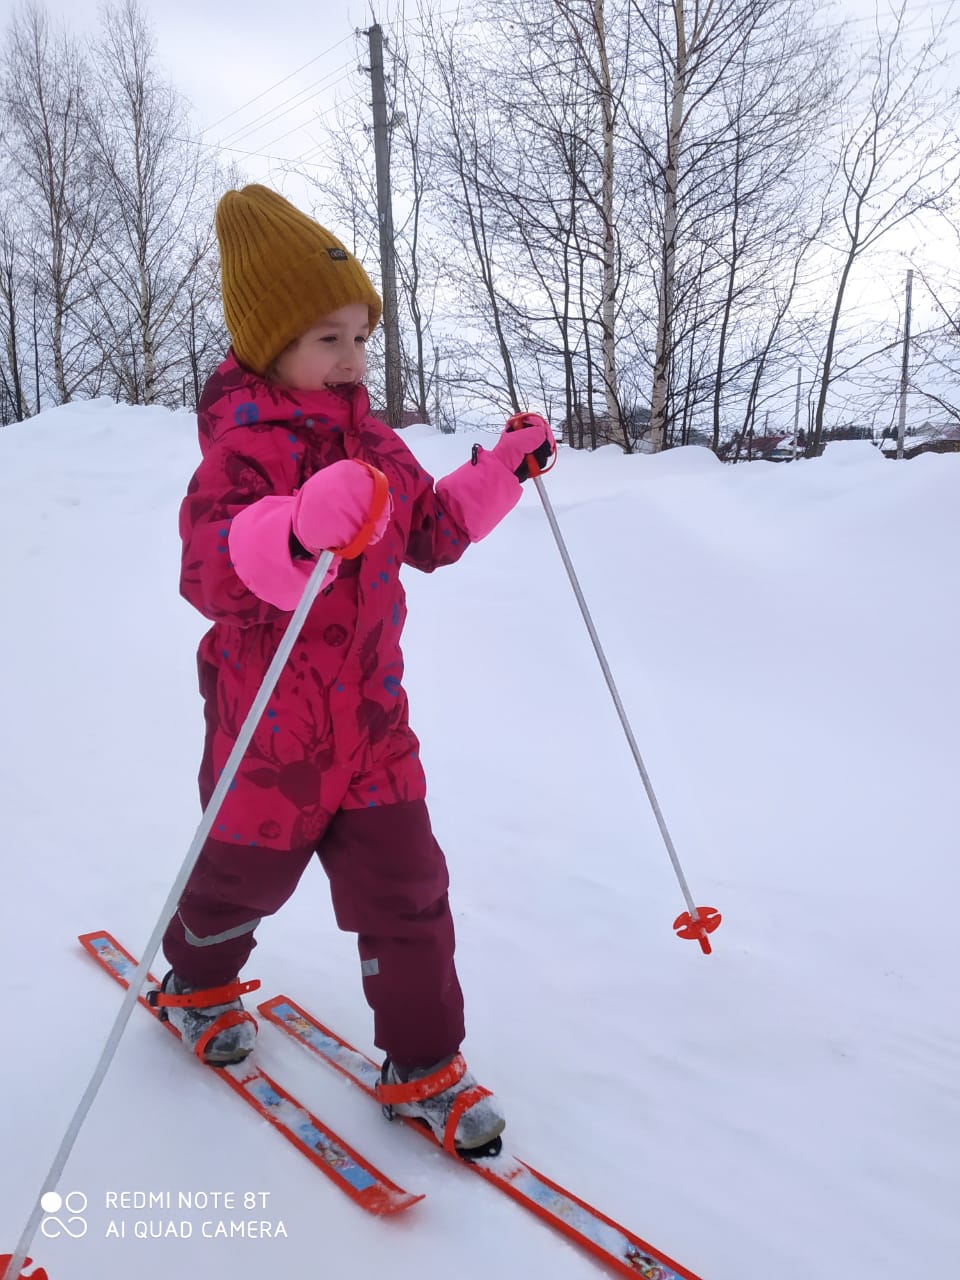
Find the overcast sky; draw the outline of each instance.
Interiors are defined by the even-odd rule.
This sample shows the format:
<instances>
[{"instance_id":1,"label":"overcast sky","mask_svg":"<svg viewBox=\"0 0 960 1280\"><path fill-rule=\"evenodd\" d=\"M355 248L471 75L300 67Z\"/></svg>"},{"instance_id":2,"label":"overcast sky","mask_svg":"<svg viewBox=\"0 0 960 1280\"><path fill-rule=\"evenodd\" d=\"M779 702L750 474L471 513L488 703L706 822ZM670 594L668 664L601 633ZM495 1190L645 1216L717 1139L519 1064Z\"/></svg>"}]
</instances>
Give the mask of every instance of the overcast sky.
<instances>
[{"instance_id":1,"label":"overcast sky","mask_svg":"<svg viewBox=\"0 0 960 1280\"><path fill-rule=\"evenodd\" d=\"M354 31L371 25L371 6L358 0L145 0L139 0L156 36L158 64L192 105L194 118L206 141L232 148L223 157L237 160L254 180L267 181L295 200L303 188L296 178L286 175L282 164L263 155L289 160L320 160L309 126L316 117L350 96L370 100L369 78L358 71L360 60L367 62L365 39L355 40ZM42 6L54 21L63 21L78 35L94 34L99 26L99 0L50 0ZM377 2L375 11L384 22L393 14L396 4ZM15 10L13 0L0 0L3 28Z\"/></svg>"}]
</instances>

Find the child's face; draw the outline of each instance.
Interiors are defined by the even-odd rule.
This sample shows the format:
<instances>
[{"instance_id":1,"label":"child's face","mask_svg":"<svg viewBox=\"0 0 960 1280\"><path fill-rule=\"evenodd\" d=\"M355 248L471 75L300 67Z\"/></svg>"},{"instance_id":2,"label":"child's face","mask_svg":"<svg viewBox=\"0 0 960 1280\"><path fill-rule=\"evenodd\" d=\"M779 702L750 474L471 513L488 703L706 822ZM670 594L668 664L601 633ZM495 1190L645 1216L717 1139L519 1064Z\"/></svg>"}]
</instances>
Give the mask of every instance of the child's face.
<instances>
[{"instance_id":1,"label":"child's face","mask_svg":"<svg viewBox=\"0 0 960 1280\"><path fill-rule=\"evenodd\" d=\"M369 312L366 303L349 304L323 317L280 355L274 366L275 380L296 390L312 391L335 385L352 384L361 380L366 370L366 353L365 346L369 331Z\"/></svg>"}]
</instances>

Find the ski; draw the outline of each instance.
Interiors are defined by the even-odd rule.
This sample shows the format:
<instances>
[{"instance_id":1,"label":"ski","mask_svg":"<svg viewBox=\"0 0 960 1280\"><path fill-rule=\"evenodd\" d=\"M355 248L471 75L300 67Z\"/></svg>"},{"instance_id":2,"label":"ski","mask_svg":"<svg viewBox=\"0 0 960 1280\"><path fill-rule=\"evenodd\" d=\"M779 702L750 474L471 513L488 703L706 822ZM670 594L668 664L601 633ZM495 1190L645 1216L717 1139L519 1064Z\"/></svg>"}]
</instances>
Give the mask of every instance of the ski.
<instances>
[{"instance_id":1,"label":"ski","mask_svg":"<svg viewBox=\"0 0 960 1280\"><path fill-rule=\"evenodd\" d=\"M205 1068L230 1088L364 1210L375 1215L390 1215L406 1210L424 1198L404 1191L362 1157L270 1077L248 1060L240 1064ZM137 968L137 961L107 931L82 934L78 939L86 951L124 988L129 988L129 979ZM139 1003L159 1022L156 1012L141 993ZM159 986L158 980L149 974L146 989ZM162 1024L179 1039L179 1034L169 1021Z\"/></svg>"},{"instance_id":2,"label":"ski","mask_svg":"<svg viewBox=\"0 0 960 1280\"><path fill-rule=\"evenodd\" d=\"M617 1275L648 1280L697 1280L696 1276L634 1234L504 1149L493 1159L460 1162L585 1249ZM375 1100L375 1088L380 1078L380 1067L371 1059L357 1050L288 997L277 996L259 1005L260 1014L342 1074ZM441 1149L431 1131L411 1118L399 1117Z\"/></svg>"}]
</instances>

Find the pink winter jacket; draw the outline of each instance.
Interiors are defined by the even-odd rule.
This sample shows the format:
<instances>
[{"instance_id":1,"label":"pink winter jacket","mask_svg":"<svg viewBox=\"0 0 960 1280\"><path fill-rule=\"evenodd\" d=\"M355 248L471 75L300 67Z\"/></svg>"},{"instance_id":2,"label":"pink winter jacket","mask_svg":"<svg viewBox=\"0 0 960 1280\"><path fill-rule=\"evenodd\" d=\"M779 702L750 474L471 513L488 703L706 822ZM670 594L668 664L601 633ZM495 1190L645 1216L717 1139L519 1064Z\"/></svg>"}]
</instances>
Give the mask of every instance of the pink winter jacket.
<instances>
[{"instance_id":1,"label":"pink winter jacket","mask_svg":"<svg viewBox=\"0 0 960 1280\"><path fill-rule=\"evenodd\" d=\"M302 849L313 844L335 810L424 798L425 785L416 738L408 725L400 638L407 610L398 570L405 563L427 572L460 558L470 541L435 491L433 482L394 431L370 415L366 390L302 392L276 386L243 369L231 354L205 385L198 414L202 459L180 511L183 596L215 624L200 643L198 662L207 729L200 790L206 803L291 614L264 602L247 589L232 567L228 545L230 521L239 511L267 495L292 494L317 470L343 457L363 459L385 472L391 487L393 512L383 537L355 560L341 562L336 580L318 596L211 834L221 840L278 849Z\"/></svg>"}]
</instances>

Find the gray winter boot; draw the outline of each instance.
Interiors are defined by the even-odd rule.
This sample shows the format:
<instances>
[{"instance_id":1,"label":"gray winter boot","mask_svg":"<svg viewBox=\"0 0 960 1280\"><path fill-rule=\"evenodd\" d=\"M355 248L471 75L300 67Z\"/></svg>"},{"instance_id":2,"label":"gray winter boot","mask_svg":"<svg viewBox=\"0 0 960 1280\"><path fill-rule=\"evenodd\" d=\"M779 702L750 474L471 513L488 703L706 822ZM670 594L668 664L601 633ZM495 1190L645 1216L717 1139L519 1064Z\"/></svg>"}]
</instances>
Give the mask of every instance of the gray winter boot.
<instances>
[{"instance_id":1,"label":"gray winter boot","mask_svg":"<svg viewBox=\"0 0 960 1280\"><path fill-rule=\"evenodd\" d=\"M384 1062L377 1091L387 1118L392 1119L396 1115L413 1118L429 1127L437 1141L449 1151L469 1160L492 1157L499 1154L502 1144L500 1135L505 1126L505 1120L495 1097L478 1083L459 1053L430 1067L401 1074L389 1058Z\"/></svg>"},{"instance_id":2,"label":"gray winter boot","mask_svg":"<svg viewBox=\"0 0 960 1280\"><path fill-rule=\"evenodd\" d=\"M216 988L192 988L183 984L171 969L164 978L158 991L148 993L148 1002L160 1010L159 1017L173 1026L184 1044L208 1064L221 1066L240 1062L248 1056L254 1047L258 1027L252 1015L244 1010L239 996L260 987L259 981L243 982L238 981Z\"/></svg>"}]
</instances>

